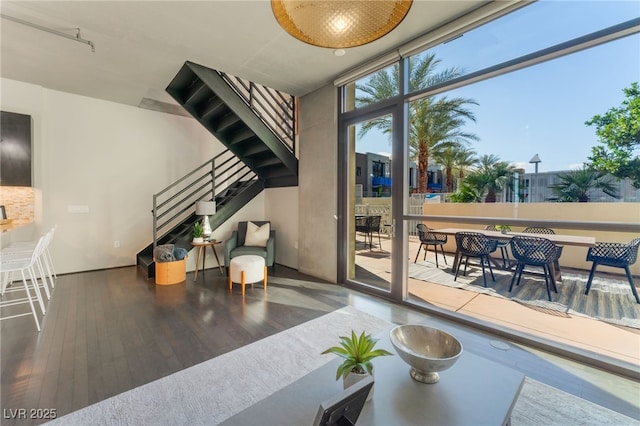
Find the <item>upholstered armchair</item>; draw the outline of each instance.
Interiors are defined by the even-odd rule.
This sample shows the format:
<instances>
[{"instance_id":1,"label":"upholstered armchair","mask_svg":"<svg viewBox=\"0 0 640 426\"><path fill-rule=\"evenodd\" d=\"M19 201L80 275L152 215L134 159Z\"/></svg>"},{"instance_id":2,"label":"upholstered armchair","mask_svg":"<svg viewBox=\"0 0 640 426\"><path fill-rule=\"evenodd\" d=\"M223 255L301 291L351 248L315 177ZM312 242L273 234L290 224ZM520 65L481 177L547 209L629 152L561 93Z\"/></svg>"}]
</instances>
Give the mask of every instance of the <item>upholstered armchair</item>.
<instances>
[{"instance_id":1,"label":"upholstered armchair","mask_svg":"<svg viewBox=\"0 0 640 426\"><path fill-rule=\"evenodd\" d=\"M224 249L224 259L228 274L228 267L232 258L243 255L259 255L265 259L265 265L273 270L275 262L275 230L271 229L271 225L269 221L253 221L251 222L243 221L238 223L238 229L232 232L231 237L225 242Z\"/></svg>"}]
</instances>

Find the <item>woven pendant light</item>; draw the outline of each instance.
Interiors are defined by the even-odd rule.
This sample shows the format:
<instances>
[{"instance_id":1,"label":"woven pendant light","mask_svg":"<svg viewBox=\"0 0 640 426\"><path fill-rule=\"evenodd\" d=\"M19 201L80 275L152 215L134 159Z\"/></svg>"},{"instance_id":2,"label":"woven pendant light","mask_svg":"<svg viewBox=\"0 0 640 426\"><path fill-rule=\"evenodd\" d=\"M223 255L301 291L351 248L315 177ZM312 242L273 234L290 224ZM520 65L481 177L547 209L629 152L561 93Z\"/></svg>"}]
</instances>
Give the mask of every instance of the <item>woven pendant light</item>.
<instances>
[{"instance_id":1,"label":"woven pendant light","mask_svg":"<svg viewBox=\"0 0 640 426\"><path fill-rule=\"evenodd\" d=\"M406 16L412 4L412 0L390 1L386 0L344 1L331 0L325 1L301 0L272 0L271 4L275 18L284 30L294 37L304 42L315 46L338 49L359 46L376 40L393 30Z\"/></svg>"}]
</instances>

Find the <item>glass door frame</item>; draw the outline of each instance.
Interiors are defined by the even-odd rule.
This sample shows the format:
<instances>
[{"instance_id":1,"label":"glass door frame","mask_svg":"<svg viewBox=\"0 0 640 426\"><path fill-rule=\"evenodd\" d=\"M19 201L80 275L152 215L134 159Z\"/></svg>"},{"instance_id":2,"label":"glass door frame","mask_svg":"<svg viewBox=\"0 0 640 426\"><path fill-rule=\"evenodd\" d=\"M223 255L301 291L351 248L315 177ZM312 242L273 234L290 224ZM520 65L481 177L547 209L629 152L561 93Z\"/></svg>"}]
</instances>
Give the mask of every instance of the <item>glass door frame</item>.
<instances>
[{"instance_id":1,"label":"glass door frame","mask_svg":"<svg viewBox=\"0 0 640 426\"><path fill-rule=\"evenodd\" d=\"M338 224L338 240L337 244L338 260L338 283L345 284L349 286L393 300L402 301L406 294L406 266L407 246L404 236L403 214L406 206L406 192L403 188L408 188L407 164L406 133L405 117L407 112L406 104L400 101L395 97L374 105L370 108L364 108L339 115L338 126ZM391 238L391 273L390 292L375 288L348 278L349 260L349 199L350 191L349 187L350 177L349 127L358 123L371 119L389 114L392 118L392 135L391 150L392 154L391 169L391 217L392 221Z\"/></svg>"}]
</instances>

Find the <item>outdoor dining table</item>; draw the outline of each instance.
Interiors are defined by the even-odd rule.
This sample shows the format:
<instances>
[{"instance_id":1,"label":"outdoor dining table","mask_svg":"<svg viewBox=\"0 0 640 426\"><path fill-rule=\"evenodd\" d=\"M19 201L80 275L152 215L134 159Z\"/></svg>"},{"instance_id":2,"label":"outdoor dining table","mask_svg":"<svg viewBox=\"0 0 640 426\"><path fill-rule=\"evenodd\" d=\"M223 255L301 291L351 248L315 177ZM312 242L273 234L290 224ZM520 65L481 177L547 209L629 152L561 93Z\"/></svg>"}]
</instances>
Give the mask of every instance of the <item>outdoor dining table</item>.
<instances>
[{"instance_id":1,"label":"outdoor dining table","mask_svg":"<svg viewBox=\"0 0 640 426\"><path fill-rule=\"evenodd\" d=\"M434 229L433 232L449 235L454 235L459 232L473 232L480 233L492 239L501 240L511 240L514 236L537 237L545 238L556 244L561 245L587 247L594 246L596 242L595 237L558 234L538 234L519 232L511 232L503 233L500 231L496 231L480 229L458 228L441 228L439 229ZM456 250L452 268L452 272L456 272L460 262L459 252ZM509 265L505 268L490 255L489 259L496 268L500 269L511 269L514 265ZM556 268L555 277L557 281L561 281L561 272L559 268Z\"/></svg>"}]
</instances>

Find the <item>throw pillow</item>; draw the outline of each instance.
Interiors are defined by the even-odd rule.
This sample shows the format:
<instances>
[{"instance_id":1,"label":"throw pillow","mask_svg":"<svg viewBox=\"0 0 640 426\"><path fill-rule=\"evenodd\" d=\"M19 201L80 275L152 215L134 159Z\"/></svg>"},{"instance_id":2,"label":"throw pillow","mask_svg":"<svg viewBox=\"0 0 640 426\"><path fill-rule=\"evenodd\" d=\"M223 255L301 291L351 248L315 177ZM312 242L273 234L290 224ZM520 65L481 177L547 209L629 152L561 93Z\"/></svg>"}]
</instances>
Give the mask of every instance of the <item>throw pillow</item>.
<instances>
[{"instance_id":1,"label":"throw pillow","mask_svg":"<svg viewBox=\"0 0 640 426\"><path fill-rule=\"evenodd\" d=\"M266 247L270 234L270 225L271 224L267 223L259 227L252 222L247 222L247 230L245 238L245 246L253 246Z\"/></svg>"}]
</instances>

